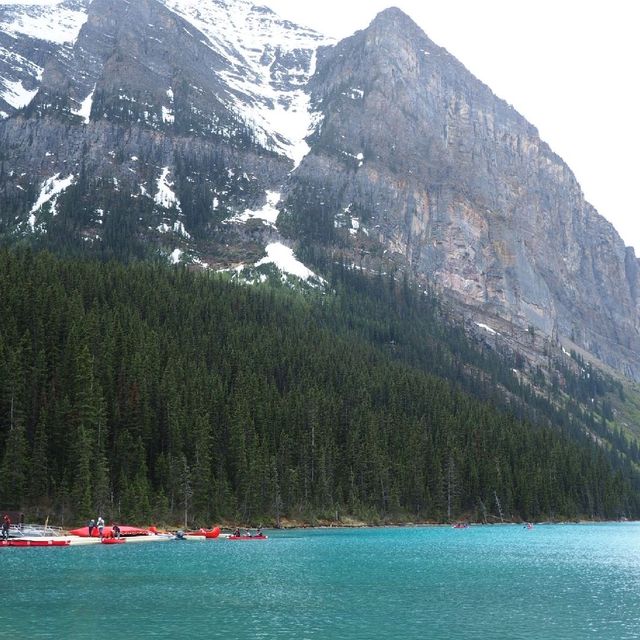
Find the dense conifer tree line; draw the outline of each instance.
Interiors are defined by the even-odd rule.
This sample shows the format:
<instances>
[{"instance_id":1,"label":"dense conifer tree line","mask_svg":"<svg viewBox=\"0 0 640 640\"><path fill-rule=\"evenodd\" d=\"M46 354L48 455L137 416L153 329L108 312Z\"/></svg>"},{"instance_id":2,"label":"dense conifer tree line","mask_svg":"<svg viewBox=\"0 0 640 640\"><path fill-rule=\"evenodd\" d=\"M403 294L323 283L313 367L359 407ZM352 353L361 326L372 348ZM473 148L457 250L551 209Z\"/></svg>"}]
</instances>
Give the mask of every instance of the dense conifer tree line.
<instances>
[{"instance_id":1,"label":"dense conifer tree line","mask_svg":"<svg viewBox=\"0 0 640 640\"><path fill-rule=\"evenodd\" d=\"M354 515L373 521L388 519L425 520L568 517L614 518L639 515L638 477L632 466L638 451L618 434L620 442L592 437L590 426L607 427L576 407L543 400L521 385L498 355L477 348L451 323L435 297L414 291L406 281L382 277L366 279L337 265L332 271L330 291L302 295L283 287L252 288L216 277L150 263L129 264L58 258L25 250L0 250L0 504L71 525L102 512L105 517L142 523L187 521L194 526L229 519L247 522L276 522L282 517L314 519ZM516 403L496 394L497 385L509 390Z\"/></svg>"}]
</instances>

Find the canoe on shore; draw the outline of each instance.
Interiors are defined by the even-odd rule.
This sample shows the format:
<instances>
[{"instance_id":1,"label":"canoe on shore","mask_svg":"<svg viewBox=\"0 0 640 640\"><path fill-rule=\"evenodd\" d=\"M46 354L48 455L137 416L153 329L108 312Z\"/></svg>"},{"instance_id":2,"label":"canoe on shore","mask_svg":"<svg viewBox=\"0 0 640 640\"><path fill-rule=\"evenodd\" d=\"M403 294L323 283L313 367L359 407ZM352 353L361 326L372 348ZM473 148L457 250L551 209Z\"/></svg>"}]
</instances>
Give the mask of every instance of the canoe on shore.
<instances>
[{"instance_id":1,"label":"canoe on shore","mask_svg":"<svg viewBox=\"0 0 640 640\"><path fill-rule=\"evenodd\" d=\"M17 547L21 548L28 547L65 547L70 545L70 540L36 540L14 539L6 541L0 541L0 547Z\"/></svg>"}]
</instances>

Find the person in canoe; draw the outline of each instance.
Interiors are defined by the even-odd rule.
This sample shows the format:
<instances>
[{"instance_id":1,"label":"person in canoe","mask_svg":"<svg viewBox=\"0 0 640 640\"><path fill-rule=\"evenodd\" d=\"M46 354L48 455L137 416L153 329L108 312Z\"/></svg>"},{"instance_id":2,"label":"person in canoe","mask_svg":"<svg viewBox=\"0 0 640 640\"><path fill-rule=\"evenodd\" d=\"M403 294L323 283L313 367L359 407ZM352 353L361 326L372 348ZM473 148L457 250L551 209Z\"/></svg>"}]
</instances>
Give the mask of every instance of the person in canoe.
<instances>
[{"instance_id":1,"label":"person in canoe","mask_svg":"<svg viewBox=\"0 0 640 640\"><path fill-rule=\"evenodd\" d=\"M113 524L112 527L112 537L118 539L119 539L121 535L121 531L119 526L117 524Z\"/></svg>"},{"instance_id":2,"label":"person in canoe","mask_svg":"<svg viewBox=\"0 0 640 640\"><path fill-rule=\"evenodd\" d=\"M239 528L236 528L234 531L233 536L236 537L241 537L241 533Z\"/></svg>"}]
</instances>

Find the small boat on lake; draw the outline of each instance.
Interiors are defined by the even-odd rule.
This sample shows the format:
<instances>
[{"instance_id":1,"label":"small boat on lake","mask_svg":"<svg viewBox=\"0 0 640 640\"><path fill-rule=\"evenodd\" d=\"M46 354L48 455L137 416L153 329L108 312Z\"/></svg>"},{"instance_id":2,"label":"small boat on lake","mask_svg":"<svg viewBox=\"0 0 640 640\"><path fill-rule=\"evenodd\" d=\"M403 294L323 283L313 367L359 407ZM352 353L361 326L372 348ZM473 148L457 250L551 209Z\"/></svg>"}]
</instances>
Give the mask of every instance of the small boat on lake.
<instances>
[{"instance_id":1,"label":"small boat on lake","mask_svg":"<svg viewBox=\"0 0 640 640\"><path fill-rule=\"evenodd\" d=\"M110 545L115 544L121 544L126 542L126 539L121 537L122 538L107 537L109 538L103 538L101 541L102 544L106 544Z\"/></svg>"},{"instance_id":2,"label":"small boat on lake","mask_svg":"<svg viewBox=\"0 0 640 640\"><path fill-rule=\"evenodd\" d=\"M227 540L239 540L243 541L247 540L265 540L269 537L263 534L259 535L242 535L236 536L238 535L232 535L228 536Z\"/></svg>"}]
</instances>

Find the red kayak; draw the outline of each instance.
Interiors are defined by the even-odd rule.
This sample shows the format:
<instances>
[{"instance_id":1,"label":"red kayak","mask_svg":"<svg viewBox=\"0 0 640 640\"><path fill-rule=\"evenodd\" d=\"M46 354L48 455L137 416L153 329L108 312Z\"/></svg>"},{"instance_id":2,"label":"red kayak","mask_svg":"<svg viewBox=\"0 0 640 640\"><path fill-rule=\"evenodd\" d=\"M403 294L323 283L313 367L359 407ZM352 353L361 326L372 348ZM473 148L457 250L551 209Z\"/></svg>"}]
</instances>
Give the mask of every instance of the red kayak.
<instances>
[{"instance_id":1,"label":"red kayak","mask_svg":"<svg viewBox=\"0 0 640 640\"><path fill-rule=\"evenodd\" d=\"M248 540L264 540L268 539L268 536L264 535L248 536L236 536L232 535L228 537L228 540L239 540L243 541Z\"/></svg>"},{"instance_id":2,"label":"red kayak","mask_svg":"<svg viewBox=\"0 0 640 640\"><path fill-rule=\"evenodd\" d=\"M70 540L34 540L12 539L7 541L0 541L0 547L65 547L70 545Z\"/></svg>"},{"instance_id":3,"label":"red kayak","mask_svg":"<svg viewBox=\"0 0 640 640\"><path fill-rule=\"evenodd\" d=\"M219 537L221 531L220 527L216 527L210 531L203 529L196 531L190 531L185 535L194 536L201 536L206 538L204 539L214 539Z\"/></svg>"},{"instance_id":4,"label":"red kayak","mask_svg":"<svg viewBox=\"0 0 640 640\"><path fill-rule=\"evenodd\" d=\"M101 541L102 544L121 544L126 542L126 538L114 538L108 537L110 538L103 538Z\"/></svg>"}]
</instances>

